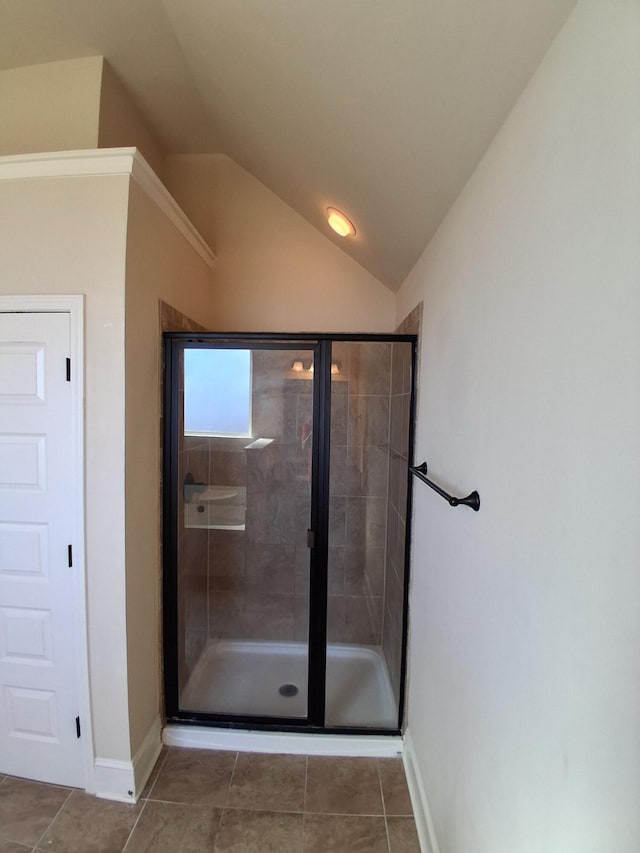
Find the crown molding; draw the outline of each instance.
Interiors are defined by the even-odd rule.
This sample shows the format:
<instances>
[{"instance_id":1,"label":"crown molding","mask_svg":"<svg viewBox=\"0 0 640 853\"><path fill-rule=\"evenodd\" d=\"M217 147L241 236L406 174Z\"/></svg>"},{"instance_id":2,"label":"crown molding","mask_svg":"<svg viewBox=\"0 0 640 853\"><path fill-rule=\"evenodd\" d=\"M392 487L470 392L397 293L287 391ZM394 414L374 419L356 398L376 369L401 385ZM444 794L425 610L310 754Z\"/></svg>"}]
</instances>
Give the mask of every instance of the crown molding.
<instances>
[{"instance_id":1,"label":"crown molding","mask_svg":"<svg viewBox=\"0 0 640 853\"><path fill-rule=\"evenodd\" d=\"M14 155L0 157L0 181L10 181L43 178L68 177L99 177L124 175L133 179L167 217L209 267L213 267L217 257L141 154L136 148L110 148Z\"/></svg>"}]
</instances>

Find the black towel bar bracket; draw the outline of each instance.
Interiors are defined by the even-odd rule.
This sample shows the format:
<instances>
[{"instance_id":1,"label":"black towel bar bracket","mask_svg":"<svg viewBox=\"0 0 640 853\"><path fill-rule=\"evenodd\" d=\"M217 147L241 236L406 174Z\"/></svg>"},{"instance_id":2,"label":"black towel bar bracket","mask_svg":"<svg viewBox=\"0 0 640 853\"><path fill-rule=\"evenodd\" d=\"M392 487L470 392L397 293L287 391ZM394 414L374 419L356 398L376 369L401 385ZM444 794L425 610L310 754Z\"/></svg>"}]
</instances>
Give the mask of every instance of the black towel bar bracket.
<instances>
[{"instance_id":1,"label":"black towel bar bracket","mask_svg":"<svg viewBox=\"0 0 640 853\"><path fill-rule=\"evenodd\" d=\"M480 508L480 498L479 493L475 490L464 498L457 498L450 495L437 485L430 480L426 476L428 472L427 463L423 462L420 466L410 466L409 471L425 483L442 497L453 507L461 505L467 506L477 512Z\"/></svg>"}]
</instances>

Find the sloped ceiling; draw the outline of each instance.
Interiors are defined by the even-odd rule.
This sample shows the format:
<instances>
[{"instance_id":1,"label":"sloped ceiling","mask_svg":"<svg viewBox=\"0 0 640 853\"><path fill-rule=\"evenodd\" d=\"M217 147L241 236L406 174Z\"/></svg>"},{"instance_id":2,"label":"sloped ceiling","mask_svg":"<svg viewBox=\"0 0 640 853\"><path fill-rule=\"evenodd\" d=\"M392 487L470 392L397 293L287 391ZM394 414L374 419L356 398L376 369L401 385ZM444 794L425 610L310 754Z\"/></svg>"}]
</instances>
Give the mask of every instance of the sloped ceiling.
<instances>
[{"instance_id":1,"label":"sloped ceiling","mask_svg":"<svg viewBox=\"0 0 640 853\"><path fill-rule=\"evenodd\" d=\"M0 0L0 69L97 54L105 55L170 153L225 153L249 171L393 291L407 274L467 180L571 10L574 0L285 0ZM335 238L326 225L325 210L330 204L343 210L357 226L355 238Z\"/></svg>"}]
</instances>

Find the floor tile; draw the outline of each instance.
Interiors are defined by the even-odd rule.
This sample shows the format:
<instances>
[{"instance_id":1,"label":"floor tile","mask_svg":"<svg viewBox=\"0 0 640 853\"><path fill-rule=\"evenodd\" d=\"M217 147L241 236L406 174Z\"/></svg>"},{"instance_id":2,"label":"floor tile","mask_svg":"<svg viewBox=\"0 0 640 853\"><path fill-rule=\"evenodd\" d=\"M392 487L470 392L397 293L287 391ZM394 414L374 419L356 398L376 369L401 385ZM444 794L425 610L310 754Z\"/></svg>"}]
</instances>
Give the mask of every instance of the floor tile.
<instances>
[{"instance_id":1,"label":"floor tile","mask_svg":"<svg viewBox=\"0 0 640 853\"><path fill-rule=\"evenodd\" d=\"M383 815L383 809L376 758L341 758L310 756L308 760L307 785L305 811L318 813L339 814Z\"/></svg>"},{"instance_id":2,"label":"floor tile","mask_svg":"<svg viewBox=\"0 0 640 853\"><path fill-rule=\"evenodd\" d=\"M54 853L263 853L379 853L419 853L419 844L401 759L311 757L186 749L165 747L136 806L96 798L75 790L0 775L0 853L31 853L34 847Z\"/></svg>"},{"instance_id":3,"label":"floor tile","mask_svg":"<svg viewBox=\"0 0 640 853\"><path fill-rule=\"evenodd\" d=\"M54 853L121 853L132 829L142 809L142 804L132 805L105 800L74 790L38 845L38 849L48 850Z\"/></svg>"},{"instance_id":4,"label":"floor tile","mask_svg":"<svg viewBox=\"0 0 640 853\"><path fill-rule=\"evenodd\" d=\"M149 801L146 805L125 849L125 853L208 853L212 851L220 820L221 810L208 806Z\"/></svg>"},{"instance_id":5,"label":"floor tile","mask_svg":"<svg viewBox=\"0 0 640 853\"><path fill-rule=\"evenodd\" d=\"M34 846L38 841L67 799L70 794L70 789L8 777L2 785L2 792L0 796L0 837L5 841L11 841Z\"/></svg>"},{"instance_id":6,"label":"floor tile","mask_svg":"<svg viewBox=\"0 0 640 853\"><path fill-rule=\"evenodd\" d=\"M238 809L224 810L213 853L301 853L302 847L303 815L290 813L262 811L250 811Z\"/></svg>"},{"instance_id":7,"label":"floor tile","mask_svg":"<svg viewBox=\"0 0 640 853\"><path fill-rule=\"evenodd\" d=\"M259 809L292 812L302 811L304 807L306 760L306 756L239 753L237 762L227 797L226 806L250 809Z\"/></svg>"},{"instance_id":8,"label":"floor tile","mask_svg":"<svg viewBox=\"0 0 640 853\"><path fill-rule=\"evenodd\" d=\"M32 845L25 846L11 841L4 841L0 838L0 853L31 853L32 849Z\"/></svg>"},{"instance_id":9,"label":"floor tile","mask_svg":"<svg viewBox=\"0 0 640 853\"><path fill-rule=\"evenodd\" d=\"M151 792L150 799L216 806L223 806L236 760L236 752L173 748L168 750L168 754Z\"/></svg>"},{"instance_id":10,"label":"floor tile","mask_svg":"<svg viewBox=\"0 0 640 853\"><path fill-rule=\"evenodd\" d=\"M389 837L390 849L391 853L420 853L420 847L414 819L407 817L388 817L387 822Z\"/></svg>"},{"instance_id":11,"label":"floor tile","mask_svg":"<svg viewBox=\"0 0 640 853\"><path fill-rule=\"evenodd\" d=\"M384 817L344 815L317 815L305 814L303 844L304 853L388 853L387 836Z\"/></svg>"},{"instance_id":12,"label":"floor tile","mask_svg":"<svg viewBox=\"0 0 640 853\"><path fill-rule=\"evenodd\" d=\"M411 802L402 761L400 758L378 759L382 787L385 815L400 815L407 816L413 814Z\"/></svg>"}]
</instances>

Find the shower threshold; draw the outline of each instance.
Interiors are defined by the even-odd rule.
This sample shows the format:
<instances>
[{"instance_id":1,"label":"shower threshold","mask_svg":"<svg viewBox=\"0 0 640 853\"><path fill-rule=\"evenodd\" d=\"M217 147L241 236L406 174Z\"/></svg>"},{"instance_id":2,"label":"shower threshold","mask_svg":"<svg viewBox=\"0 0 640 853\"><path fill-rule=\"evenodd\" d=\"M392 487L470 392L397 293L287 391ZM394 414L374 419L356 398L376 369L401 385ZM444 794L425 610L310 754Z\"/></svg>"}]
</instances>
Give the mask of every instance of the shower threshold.
<instances>
[{"instance_id":1,"label":"shower threshold","mask_svg":"<svg viewBox=\"0 0 640 853\"><path fill-rule=\"evenodd\" d=\"M183 710L204 713L285 717L304 719L306 715L308 649L304 643L268 642L240 640L211 640L205 647L181 695L180 705ZM379 647L331 644L327 648L326 709L326 724L333 727L386 728L397 729L397 708L384 658Z\"/></svg>"}]
</instances>

